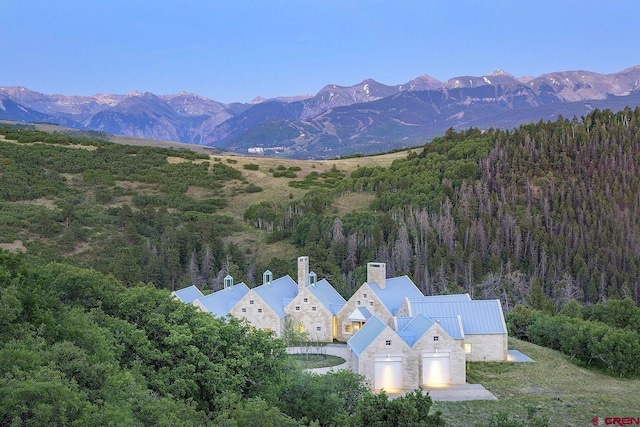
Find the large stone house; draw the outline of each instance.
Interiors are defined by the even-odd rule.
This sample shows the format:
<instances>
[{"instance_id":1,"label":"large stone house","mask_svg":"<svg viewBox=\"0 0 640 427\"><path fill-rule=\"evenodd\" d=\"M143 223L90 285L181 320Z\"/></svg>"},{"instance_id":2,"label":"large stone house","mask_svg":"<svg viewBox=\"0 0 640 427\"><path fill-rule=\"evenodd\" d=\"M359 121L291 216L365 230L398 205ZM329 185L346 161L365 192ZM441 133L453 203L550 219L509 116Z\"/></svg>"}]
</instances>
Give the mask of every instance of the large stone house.
<instances>
[{"instance_id":1,"label":"large stone house","mask_svg":"<svg viewBox=\"0 0 640 427\"><path fill-rule=\"evenodd\" d=\"M287 276L274 280L270 271L263 273L263 285L250 289L243 283L234 285L232 277L226 276L224 289L205 296L194 286L173 292L175 297L219 317L230 315L245 319L254 327L272 331L278 338L283 335L287 317L300 330L306 331L312 340L330 342L335 339L348 342L351 369L365 376L374 390L395 391L450 384L464 384L466 376L466 361L507 361L507 329L499 300L472 300L468 294L433 296L424 296L407 276L387 278L385 263L368 263L366 280L347 302L325 279L318 281L315 273L309 271L309 257L298 257L298 282Z\"/></svg>"}]
</instances>

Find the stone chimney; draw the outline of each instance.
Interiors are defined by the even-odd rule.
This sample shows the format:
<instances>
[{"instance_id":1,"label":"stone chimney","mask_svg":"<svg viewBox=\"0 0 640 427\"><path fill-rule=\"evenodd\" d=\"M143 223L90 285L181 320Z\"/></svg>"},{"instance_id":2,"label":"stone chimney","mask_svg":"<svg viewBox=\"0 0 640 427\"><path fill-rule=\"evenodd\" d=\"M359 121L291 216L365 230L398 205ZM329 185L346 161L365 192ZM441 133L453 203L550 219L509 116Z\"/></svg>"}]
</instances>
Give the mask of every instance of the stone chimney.
<instances>
[{"instance_id":1,"label":"stone chimney","mask_svg":"<svg viewBox=\"0 0 640 427\"><path fill-rule=\"evenodd\" d=\"M379 263L373 262L367 264L367 282L376 282L381 289L386 289L386 263Z\"/></svg>"},{"instance_id":2,"label":"stone chimney","mask_svg":"<svg viewBox=\"0 0 640 427\"><path fill-rule=\"evenodd\" d=\"M307 283L309 272L309 256L302 256L298 258L298 288L299 292L303 290L307 287Z\"/></svg>"}]
</instances>

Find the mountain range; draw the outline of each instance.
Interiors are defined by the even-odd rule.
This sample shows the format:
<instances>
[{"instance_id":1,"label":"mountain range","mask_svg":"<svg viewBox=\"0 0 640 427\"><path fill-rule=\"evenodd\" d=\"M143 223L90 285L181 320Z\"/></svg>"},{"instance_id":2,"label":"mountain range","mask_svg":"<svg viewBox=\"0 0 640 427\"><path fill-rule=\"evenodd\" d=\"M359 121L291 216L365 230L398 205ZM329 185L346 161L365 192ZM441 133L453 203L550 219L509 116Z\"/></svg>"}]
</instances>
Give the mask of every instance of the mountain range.
<instances>
[{"instance_id":1,"label":"mountain range","mask_svg":"<svg viewBox=\"0 0 640 427\"><path fill-rule=\"evenodd\" d=\"M0 119L23 122L47 122L76 129L102 131L112 134L206 145L240 153L268 154L298 158L322 158L356 154L369 154L422 144L450 128L491 127L510 128L526 122L557 119L558 115L582 117L595 108L619 110L625 107L640 106L640 65L612 74L602 74L586 71L555 72L535 77L515 77L501 70L485 76L461 76L442 82L425 74L403 84L390 86L369 79L353 86L327 85L316 94L268 99L257 98L250 103L221 103L195 94L183 92L173 95L132 92L125 95L102 94L93 96L47 95L21 87L0 87Z\"/></svg>"}]
</instances>

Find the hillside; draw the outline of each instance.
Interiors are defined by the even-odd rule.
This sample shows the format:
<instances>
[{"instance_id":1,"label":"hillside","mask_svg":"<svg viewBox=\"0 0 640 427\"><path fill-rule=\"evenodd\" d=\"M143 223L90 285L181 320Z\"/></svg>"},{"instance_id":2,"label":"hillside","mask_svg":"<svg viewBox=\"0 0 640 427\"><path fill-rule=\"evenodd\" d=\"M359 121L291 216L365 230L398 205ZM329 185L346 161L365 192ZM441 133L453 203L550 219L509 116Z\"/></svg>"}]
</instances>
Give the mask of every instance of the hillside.
<instances>
[{"instance_id":1,"label":"hillside","mask_svg":"<svg viewBox=\"0 0 640 427\"><path fill-rule=\"evenodd\" d=\"M497 414L503 414L510 419L525 423L529 412L533 412L533 418L549 419L549 426L589 426L593 417L599 417L602 424L605 417L624 417L637 415L637 397L640 392L640 379L633 380L610 377L575 365L568 357L551 350L521 341L510 339L510 346L533 358L536 363L470 363L467 372L469 382L482 384L499 398L496 401L438 402L433 407L442 411L448 426L470 426L481 422L486 423Z\"/></svg>"}]
</instances>

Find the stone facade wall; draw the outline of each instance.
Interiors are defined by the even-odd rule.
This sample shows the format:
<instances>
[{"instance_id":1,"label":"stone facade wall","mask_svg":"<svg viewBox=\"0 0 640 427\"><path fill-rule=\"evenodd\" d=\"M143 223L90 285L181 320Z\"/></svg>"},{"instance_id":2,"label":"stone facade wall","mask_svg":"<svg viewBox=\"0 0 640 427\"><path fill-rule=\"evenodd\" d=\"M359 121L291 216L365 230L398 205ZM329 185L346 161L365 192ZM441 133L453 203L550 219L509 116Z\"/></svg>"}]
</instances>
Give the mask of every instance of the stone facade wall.
<instances>
[{"instance_id":1,"label":"stone facade wall","mask_svg":"<svg viewBox=\"0 0 640 427\"><path fill-rule=\"evenodd\" d=\"M283 330L282 320L269 306L266 302L251 289L248 293L243 296L237 304L228 313L239 319L243 318L247 320L250 324L256 328L273 331L277 337L281 337Z\"/></svg>"},{"instance_id":2,"label":"stone facade wall","mask_svg":"<svg viewBox=\"0 0 640 427\"><path fill-rule=\"evenodd\" d=\"M386 308L371 289L365 282L353 295L340 310L337 314L338 340L343 341L347 341L357 332L352 329L350 334L345 332L345 325L352 325L348 319L351 313L358 307L366 307L372 315L376 315L389 326L393 326L393 316ZM358 301L360 301L360 305L357 305Z\"/></svg>"},{"instance_id":3,"label":"stone facade wall","mask_svg":"<svg viewBox=\"0 0 640 427\"><path fill-rule=\"evenodd\" d=\"M304 325L305 330L312 341L333 342L333 315L307 288L298 294L284 310L295 323L300 323ZM316 330L319 326L320 331ZM300 310L296 310L298 306Z\"/></svg>"},{"instance_id":4,"label":"stone facade wall","mask_svg":"<svg viewBox=\"0 0 640 427\"><path fill-rule=\"evenodd\" d=\"M449 352L450 380L450 384L466 384L466 363L463 345L463 340L455 340L449 336L443 328L439 324L434 324L413 346L411 355L409 361L410 365L418 367L417 379L420 384L422 381L422 353ZM438 341L434 341L434 336L438 336Z\"/></svg>"},{"instance_id":5,"label":"stone facade wall","mask_svg":"<svg viewBox=\"0 0 640 427\"><path fill-rule=\"evenodd\" d=\"M471 344L471 353L466 355L466 359L469 361L506 361L507 359L508 341L507 334L494 334L472 335L466 334L464 342L467 344Z\"/></svg>"},{"instance_id":6,"label":"stone facade wall","mask_svg":"<svg viewBox=\"0 0 640 427\"><path fill-rule=\"evenodd\" d=\"M375 361L376 357L395 356L401 356L403 369L403 389L408 390L412 390L418 387L417 367L414 368L407 363L411 358L411 354L412 350L391 328L387 327L378 336L356 359L358 364L358 373L364 376L369 383L372 390L375 385ZM387 340L391 341L391 345L386 345Z\"/></svg>"}]
</instances>

